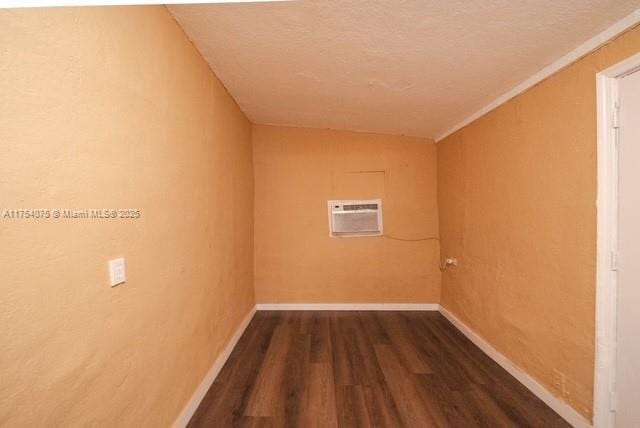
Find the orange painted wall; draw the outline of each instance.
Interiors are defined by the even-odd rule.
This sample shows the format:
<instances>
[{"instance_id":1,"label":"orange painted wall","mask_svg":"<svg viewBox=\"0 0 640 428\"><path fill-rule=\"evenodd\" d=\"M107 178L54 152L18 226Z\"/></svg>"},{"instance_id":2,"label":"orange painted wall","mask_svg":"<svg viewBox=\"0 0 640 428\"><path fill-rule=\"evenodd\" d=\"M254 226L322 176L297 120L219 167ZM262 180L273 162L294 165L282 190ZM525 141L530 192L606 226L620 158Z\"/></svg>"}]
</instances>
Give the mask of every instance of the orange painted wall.
<instances>
[{"instance_id":1,"label":"orange painted wall","mask_svg":"<svg viewBox=\"0 0 640 428\"><path fill-rule=\"evenodd\" d=\"M438 192L443 256L457 256L461 265L443 275L442 304L506 356L588 418L592 412L594 357L596 230L596 73L640 51L640 29L636 28L570 66L444 140L438 144ZM565 393L552 382L553 369L567 376Z\"/></svg>"},{"instance_id":2,"label":"orange painted wall","mask_svg":"<svg viewBox=\"0 0 640 428\"><path fill-rule=\"evenodd\" d=\"M396 241L379 237L351 238L329 238L327 199L383 199L385 234L411 239L438 236L438 218L436 198L436 148L431 140L339 131L263 126L253 126L255 179L255 286L257 303L438 303L440 293L439 246L437 241L410 242Z\"/></svg>"},{"instance_id":3,"label":"orange painted wall","mask_svg":"<svg viewBox=\"0 0 640 428\"><path fill-rule=\"evenodd\" d=\"M73 8L0 10L0 208L138 208L143 213L139 220L58 219L54 220L0 219L0 273L0 344L0 426L111 426L166 427L172 423L242 319L254 304L252 269L253 181L250 124L164 7ZM108 286L107 260L120 256L126 257L128 282L113 289Z\"/></svg>"}]
</instances>

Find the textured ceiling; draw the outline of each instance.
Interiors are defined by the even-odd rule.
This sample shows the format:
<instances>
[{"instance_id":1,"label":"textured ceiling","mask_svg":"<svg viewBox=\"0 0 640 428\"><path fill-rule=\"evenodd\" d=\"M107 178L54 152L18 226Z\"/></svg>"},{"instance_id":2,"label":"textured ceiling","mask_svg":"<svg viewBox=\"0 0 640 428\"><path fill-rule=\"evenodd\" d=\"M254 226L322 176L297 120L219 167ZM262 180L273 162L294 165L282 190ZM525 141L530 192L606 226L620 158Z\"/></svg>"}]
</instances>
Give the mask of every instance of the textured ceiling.
<instances>
[{"instance_id":1,"label":"textured ceiling","mask_svg":"<svg viewBox=\"0 0 640 428\"><path fill-rule=\"evenodd\" d=\"M326 0L318 1L300 0L289 2L247 4L174 5L170 10L246 114L255 123L352 130L429 137L436 137L530 76L639 7L640 0L370 0Z\"/></svg>"}]
</instances>

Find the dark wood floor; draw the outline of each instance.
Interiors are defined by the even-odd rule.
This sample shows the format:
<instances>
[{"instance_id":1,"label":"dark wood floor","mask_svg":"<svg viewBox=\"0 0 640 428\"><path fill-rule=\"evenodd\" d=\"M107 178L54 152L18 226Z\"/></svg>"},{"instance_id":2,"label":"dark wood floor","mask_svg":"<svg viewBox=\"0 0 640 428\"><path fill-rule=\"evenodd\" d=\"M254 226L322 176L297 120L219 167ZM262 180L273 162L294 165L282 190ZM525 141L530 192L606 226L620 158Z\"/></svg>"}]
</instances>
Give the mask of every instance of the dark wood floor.
<instances>
[{"instance_id":1,"label":"dark wood floor","mask_svg":"<svg viewBox=\"0 0 640 428\"><path fill-rule=\"evenodd\" d=\"M438 312L258 312L245 332L189 424L190 427L260 426L325 427L339 426L412 427L568 427L561 418L468 340Z\"/></svg>"}]
</instances>

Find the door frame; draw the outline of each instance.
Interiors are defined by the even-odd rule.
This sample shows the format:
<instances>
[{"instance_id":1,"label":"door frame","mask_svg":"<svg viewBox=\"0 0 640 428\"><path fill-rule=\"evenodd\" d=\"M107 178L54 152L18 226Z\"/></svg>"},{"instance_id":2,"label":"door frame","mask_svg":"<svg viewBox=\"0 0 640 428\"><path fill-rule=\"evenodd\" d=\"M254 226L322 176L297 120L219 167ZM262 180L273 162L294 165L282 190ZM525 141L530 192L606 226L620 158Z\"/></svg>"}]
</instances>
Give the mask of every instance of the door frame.
<instances>
[{"instance_id":1,"label":"door frame","mask_svg":"<svg viewBox=\"0 0 640 428\"><path fill-rule=\"evenodd\" d=\"M596 74L597 100L597 260L595 332L594 413L594 426L598 428L614 428L615 391L616 357L617 285L616 258L618 226L618 146L619 132L617 126L619 99L619 79L633 72L640 70L640 53Z\"/></svg>"}]
</instances>

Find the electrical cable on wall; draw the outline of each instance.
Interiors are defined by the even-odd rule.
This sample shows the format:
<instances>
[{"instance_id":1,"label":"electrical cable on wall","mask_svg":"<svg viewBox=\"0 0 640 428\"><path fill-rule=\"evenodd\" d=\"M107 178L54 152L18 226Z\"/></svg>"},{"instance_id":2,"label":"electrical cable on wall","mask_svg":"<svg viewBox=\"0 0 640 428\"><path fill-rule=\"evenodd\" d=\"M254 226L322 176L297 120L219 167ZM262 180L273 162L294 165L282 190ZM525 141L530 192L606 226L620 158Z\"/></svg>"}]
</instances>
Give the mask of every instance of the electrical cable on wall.
<instances>
[{"instance_id":1,"label":"electrical cable on wall","mask_svg":"<svg viewBox=\"0 0 640 428\"><path fill-rule=\"evenodd\" d=\"M396 237L388 235L380 235L384 238L401 241L412 242L427 241L432 240L439 241L439 237L430 237L410 239ZM458 262L456 258L447 258L440 266L439 264L439 269L441 272L445 272L448 266L457 266Z\"/></svg>"},{"instance_id":2,"label":"electrical cable on wall","mask_svg":"<svg viewBox=\"0 0 640 428\"><path fill-rule=\"evenodd\" d=\"M382 211L382 199L375 199L373 200L329 200L327 204L329 216L329 229L331 237L368 236L377 236L391 240L411 242L439 241L439 236L434 236L415 238L406 238L383 234ZM457 265L457 259L447 258L442 265L438 265L441 272L444 272L449 265Z\"/></svg>"}]
</instances>

